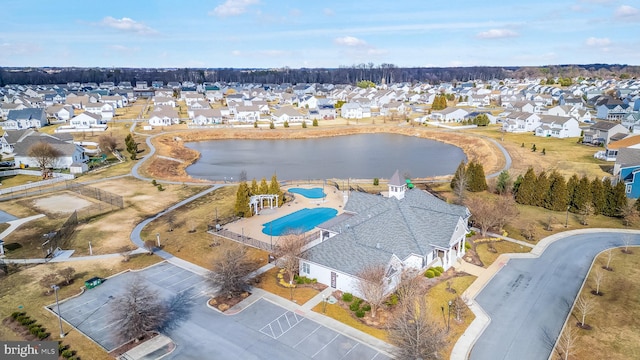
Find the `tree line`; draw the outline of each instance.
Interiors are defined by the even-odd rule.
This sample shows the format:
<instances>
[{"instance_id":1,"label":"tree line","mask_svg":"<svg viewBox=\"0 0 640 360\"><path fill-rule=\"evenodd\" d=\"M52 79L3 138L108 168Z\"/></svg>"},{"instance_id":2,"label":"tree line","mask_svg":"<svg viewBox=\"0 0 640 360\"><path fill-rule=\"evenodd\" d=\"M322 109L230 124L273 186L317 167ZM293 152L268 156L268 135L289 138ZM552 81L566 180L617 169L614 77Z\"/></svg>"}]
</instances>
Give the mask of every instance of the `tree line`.
<instances>
[{"instance_id":1,"label":"tree line","mask_svg":"<svg viewBox=\"0 0 640 360\"><path fill-rule=\"evenodd\" d=\"M283 193L280 188L280 185L275 174L273 175L269 184L264 176L259 185L255 178L252 181L250 185L246 182L246 173L241 179L236 195L235 212L237 216L244 217L252 217L253 212L250 206L250 197L256 195L270 194L274 195L278 195L277 205L278 207L282 205L284 200L283 197Z\"/></svg>"},{"instance_id":2,"label":"tree line","mask_svg":"<svg viewBox=\"0 0 640 360\"><path fill-rule=\"evenodd\" d=\"M640 75L640 66L598 64L580 65L563 65L540 67L491 67L487 66L467 67L399 67L393 64L383 64L363 63L332 68L308 68L292 69L287 67L274 69L206 68L180 68L176 69L148 68L79 68L75 67L63 68L0 68L0 87L8 84L29 85L65 84L71 82L92 82L96 83L129 81L133 84L138 81L161 81L165 83L175 81L181 82L188 81L196 83L211 82L277 84L288 83L355 84L362 81L370 81L376 84L384 83L389 84L401 82L424 82L434 84L445 82L461 82L479 80L484 81L509 78L543 77L547 79L553 77L569 78L574 77L605 77L616 76L628 78Z\"/></svg>"}]
</instances>

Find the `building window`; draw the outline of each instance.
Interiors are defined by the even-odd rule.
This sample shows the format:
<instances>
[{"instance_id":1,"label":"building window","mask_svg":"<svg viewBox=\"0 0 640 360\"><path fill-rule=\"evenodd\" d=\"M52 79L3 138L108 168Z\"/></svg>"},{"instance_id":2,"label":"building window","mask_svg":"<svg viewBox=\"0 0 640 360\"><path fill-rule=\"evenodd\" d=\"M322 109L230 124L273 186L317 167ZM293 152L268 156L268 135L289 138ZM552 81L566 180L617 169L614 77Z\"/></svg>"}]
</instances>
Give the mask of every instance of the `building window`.
<instances>
[{"instance_id":1,"label":"building window","mask_svg":"<svg viewBox=\"0 0 640 360\"><path fill-rule=\"evenodd\" d=\"M632 185L626 185L626 193L631 193L632 189Z\"/></svg>"},{"instance_id":2,"label":"building window","mask_svg":"<svg viewBox=\"0 0 640 360\"><path fill-rule=\"evenodd\" d=\"M310 264L306 263L303 262L302 265L302 272L306 274L310 274Z\"/></svg>"}]
</instances>

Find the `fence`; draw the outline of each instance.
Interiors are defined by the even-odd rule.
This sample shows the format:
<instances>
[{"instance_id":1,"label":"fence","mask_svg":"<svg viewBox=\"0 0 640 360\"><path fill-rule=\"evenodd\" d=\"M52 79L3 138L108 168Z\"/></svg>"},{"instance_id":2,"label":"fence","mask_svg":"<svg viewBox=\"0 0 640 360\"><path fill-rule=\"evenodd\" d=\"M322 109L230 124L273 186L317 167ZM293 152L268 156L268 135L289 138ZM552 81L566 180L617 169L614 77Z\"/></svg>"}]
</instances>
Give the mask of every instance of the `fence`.
<instances>
[{"instance_id":1,"label":"fence","mask_svg":"<svg viewBox=\"0 0 640 360\"><path fill-rule=\"evenodd\" d=\"M75 192L84 196L90 197L100 201L104 202L122 209L124 206L124 200L122 196L105 191L98 188L93 187L77 183L68 182L66 185L68 190Z\"/></svg>"},{"instance_id":2,"label":"fence","mask_svg":"<svg viewBox=\"0 0 640 360\"><path fill-rule=\"evenodd\" d=\"M208 233L219 236L226 239L233 241L256 248L274 253L277 253L278 248L276 244L268 243L240 234L224 229L217 231L213 230L209 230ZM305 235L304 239L304 243L308 244L320 237L320 231L316 231Z\"/></svg>"},{"instance_id":3,"label":"fence","mask_svg":"<svg viewBox=\"0 0 640 360\"><path fill-rule=\"evenodd\" d=\"M53 178L45 180L29 183L8 188L4 189L0 189L0 195L10 194L17 193L30 189L38 187L46 186L61 182L68 180L72 180L75 178L74 175L69 174L53 173ZM43 174L39 171L18 169L16 170L9 170L1 172L0 176L31 175L29 176L40 176Z\"/></svg>"},{"instance_id":4,"label":"fence","mask_svg":"<svg viewBox=\"0 0 640 360\"><path fill-rule=\"evenodd\" d=\"M45 257L53 256L56 249L66 247L68 241L75 230L78 224L78 215L76 211L74 211L57 232L47 234L48 239L42 245L43 251L46 251Z\"/></svg>"}]
</instances>

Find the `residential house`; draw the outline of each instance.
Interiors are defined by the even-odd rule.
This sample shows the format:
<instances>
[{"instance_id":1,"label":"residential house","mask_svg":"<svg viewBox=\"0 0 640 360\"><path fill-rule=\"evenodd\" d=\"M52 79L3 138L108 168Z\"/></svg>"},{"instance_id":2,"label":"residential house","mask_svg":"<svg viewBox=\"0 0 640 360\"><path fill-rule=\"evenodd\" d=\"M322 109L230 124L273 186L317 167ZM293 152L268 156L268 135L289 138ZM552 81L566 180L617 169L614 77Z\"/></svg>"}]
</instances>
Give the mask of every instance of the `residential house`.
<instances>
[{"instance_id":1,"label":"residential house","mask_svg":"<svg viewBox=\"0 0 640 360\"><path fill-rule=\"evenodd\" d=\"M472 120L476 117L482 114L486 115L489 120L490 125L491 124L496 124L497 122L497 117L492 114L491 112L487 111L476 111L468 113L463 120Z\"/></svg>"},{"instance_id":2,"label":"residential house","mask_svg":"<svg viewBox=\"0 0 640 360\"><path fill-rule=\"evenodd\" d=\"M612 141L605 146L605 152L599 152L597 157L603 160L610 161L616 161L618 153L622 149L627 148L640 149L640 135L629 135L622 139L616 141Z\"/></svg>"},{"instance_id":3,"label":"residential house","mask_svg":"<svg viewBox=\"0 0 640 360\"><path fill-rule=\"evenodd\" d=\"M40 166L35 158L28 155L30 147L40 142L46 142L59 151L62 154L57 158L52 167L56 169L68 169L74 163L83 163L89 161L84 149L80 145L74 144L72 138L67 138L63 136L59 137L52 135L41 133L34 133L25 137L14 145L14 159L16 166L22 164L37 168Z\"/></svg>"},{"instance_id":4,"label":"residential house","mask_svg":"<svg viewBox=\"0 0 640 360\"><path fill-rule=\"evenodd\" d=\"M629 130L625 127L617 122L605 121L599 121L590 126L588 130L584 131L583 143L595 145L608 145L612 137L619 136L625 136L629 134Z\"/></svg>"},{"instance_id":5,"label":"residential house","mask_svg":"<svg viewBox=\"0 0 640 360\"><path fill-rule=\"evenodd\" d=\"M320 232L318 243L305 251L300 261L300 275L315 279L332 288L364 297L358 290L358 274L366 267L372 265L383 265L387 269L386 274L390 293L395 288L403 271L411 269L421 273L430 266L442 266L446 271L465 255L465 243L470 213L466 207L447 203L424 191L417 189L407 190L407 186L396 171L389 183L389 197L359 192L352 192L344 208L344 213L318 226Z\"/></svg>"},{"instance_id":6,"label":"residential house","mask_svg":"<svg viewBox=\"0 0 640 360\"><path fill-rule=\"evenodd\" d=\"M40 128L48 124L48 122L45 110L41 108L27 108L20 110L10 110L7 116L7 120L0 123L0 124L4 130L15 130L31 128Z\"/></svg>"},{"instance_id":7,"label":"residential house","mask_svg":"<svg viewBox=\"0 0 640 360\"><path fill-rule=\"evenodd\" d=\"M155 96L153 99L154 106L167 106L176 107L176 101L173 97Z\"/></svg>"},{"instance_id":8,"label":"residential house","mask_svg":"<svg viewBox=\"0 0 640 360\"><path fill-rule=\"evenodd\" d=\"M82 129L90 129L96 127L104 122L102 119L101 114L97 114L89 112L84 112L74 117L69 120L69 125L75 129L79 130Z\"/></svg>"},{"instance_id":9,"label":"residential house","mask_svg":"<svg viewBox=\"0 0 640 360\"><path fill-rule=\"evenodd\" d=\"M554 137L558 138L579 137L582 131L579 124L578 120L572 117L549 115L540 115L540 126L535 129L535 135L543 137Z\"/></svg>"},{"instance_id":10,"label":"residential house","mask_svg":"<svg viewBox=\"0 0 640 360\"><path fill-rule=\"evenodd\" d=\"M106 95L101 97L101 102L112 105L114 109L117 108L122 108L128 105L128 100L125 96L119 95Z\"/></svg>"},{"instance_id":11,"label":"residential house","mask_svg":"<svg viewBox=\"0 0 640 360\"><path fill-rule=\"evenodd\" d=\"M341 117L347 119L354 119L371 118L371 108L367 106L364 106L356 102L350 102L342 105L340 109Z\"/></svg>"},{"instance_id":12,"label":"residential house","mask_svg":"<svg viewBox=\"0 0 640 360\"><path fill-rule=\"evenodd\" d=\"M220 124L223 122L223 118L220 109L214 109L210 108L206 109L193 110L193 116L191 117L193 125L203 125Z\"/></svg>"},{"instance_id":13,"label":"residential house","mask_svg":"<svg viewBox=\"0 0 640 360\"><path fill-rule=\"evenodd\" d=\"M396 101L392 101L381 106L380 109L380 114L384 116L385 116L393 114L398 115L403 115L408 113L409 109L404 103Z\"/></svg>"},{"instance_id":14,"label":"residential house","mask_svg":"<svg viewBox=\"0 0 640 360\"><path fill-rule=\"evenodd\" d=\"M5 119L7 119L8 113L12 110L20 110L25 109L28 107L23 104L19 103L14 103L2 102L4 103L0 103L0 118Z\"/></svg>"},{"instance_id":15,"label":"residential house","mask_svg":"<svg viewBox=\"0 0 640 360\"><path fill-rule=\"evenodd\" d=\"M24 138L33 134L36 132L34 129L25 129L21 130L13 130L5 131L0 138L0 142L1 152L5 154L13 154L15 144L23 140Z\"/></svg>"},{"instance_id":16,"label":"residential house","mask_svg":"<svg viewBox=\"0 0 640 360\"><path fill-rule=\"evenodd\" d=\"M622 181L625 185L626 195L628 198L637 199L640 197L640 148L630 148L628 147L619 149L614 167L613 174L616 177L617 181Z\"/></svg>"},{"instance_id":17,"label":"residential house","mask_svg":"<svg viewBox=\"0 0 640 360\"><path fill-rule=\"evenodd\" d=\"M430 118L435 121L446 122L450 122L454 121L457 122L461 122L469 113L468 111L460 108L450 107L452 108L447 108L438 111L434 111L430 114Z\"/></svg>"},{"instance_id":18,"label":"residential house","mask_svg":"<svg viewBox=\"0 0 640 360\"><path fill-rule=\"evenodd\" d=\"M254 122L260 120L260 111L258 107L254 105L249 106L241 105L237 105L235 109L234 121L241 122Z\"/></svg>"},{"instance_id":19,"label":"residential house","mask_svg":"<svg viewBox=\"0 0 640 360\"><path fill-rule=\"evenodd\" d=\"M524 112L518 112L517 111L502 115L502 121L503 125L502 127L503 131L515 133L520 132L532 132L536 130L540 125L540 115L534 113Z\"/></svg>"},{"instance_id":20,"label":"residential house","mask_svg":"<svg viewBox=\"0 0 640 360\"><path fill-rule=\"evenodd\" d=\"M167 126L179 123L179 115L177 111L173 107L169 106L159 106L150 113L150 117L148 121L150 126Z\"/></svg>"},{"instance_id":21,"label":"residential house","mask_svg":"<svg viewBox=\"0 0 640 360\"><path fill-rule=\"evenodd\" d=\"M72 106L68 105L57 104L47 107L45 110L48 118L54 118L60 121L67 121L74 116L74 110Z\"/></svg>"},{"instance_id":22,"label":"residential house","mask_svg":"<svg viewBox=\"0 0 640 360\"><path fill-rule=\"evenodd\" d=\"M98 102L96 103L90 103L85 106L85 112L94 113L92 114L100 115L103 122L106 122L112 119L115 114L115 110L113 104L105 103Z\"/></svg>"},{"instance_id":23,"label":"residential house","mask_svg":"<svg viewBox=\"0 0 640 360\"><path fill-rule=\"evenodd\" d=\"M302 122L306 118L305 114L301 113L298 109L291 107L282 107L275 110L272 115L272 121L275 123L283 123L286 121L290 123L298 122Z\"/></svg>"},{"instance_id":24,"label":"residential house","mask_svg":"<svg viewBox=\"0 0 640 360\"><path fill-rule=\"evenodd\" d=\"M608 104L603 104L596 107L597 112L596 117L599 119L614 121L620 121L624 118L631 112L632 108L629 104L619 103L621 104L614 104L606 103Z\"/></svg>"}]
</instances>

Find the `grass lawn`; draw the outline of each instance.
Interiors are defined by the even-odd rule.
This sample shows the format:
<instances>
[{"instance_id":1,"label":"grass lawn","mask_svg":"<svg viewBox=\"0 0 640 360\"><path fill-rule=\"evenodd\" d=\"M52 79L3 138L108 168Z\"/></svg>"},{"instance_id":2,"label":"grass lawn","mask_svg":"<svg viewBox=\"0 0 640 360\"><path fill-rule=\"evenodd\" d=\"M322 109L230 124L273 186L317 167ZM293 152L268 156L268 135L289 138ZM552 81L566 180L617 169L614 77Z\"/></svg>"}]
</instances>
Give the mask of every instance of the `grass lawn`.
<instances>
[{"instance_id":1,"label":"grass lawn","mask_svg":"<svg viewBox=\"0 0 640 360\"><path fill-rule=\"evenodd\" d=\"M43 275L57 271L61 268L71 266L76 270L76 276L73 283L67 286L60 284L59 297L63 299L78 294L85 280L95 276L106 277L127 269L139 269L159 262L161 259L152 255L139 255L134 257L128 262L122 262L120 258L76 262L64 264L53 263L22 267L17 272L11 271L10 275L0 278L0 318L4 319L13 312L19 310L19 306L32 318L36 320L52 334L48 340L58 340L58 321L56 316L44 309L44 306L54 303L55 299L53 294L45 295L45 288L37 283ZM84 359L106 360L112 358L92 341L63 323L64 330L67 334L63 343L71 345L72 349L77 351L79 356ZM0 338L4 340L14 339L18 336L8 329L4 328L0 330Z\"/></svg>"},{"instance_id":2,"label":"grass lawn","mask_svg":"<svg viewBox=\"0 0 640 360\"><path fill-rule=\"evenodd\" d=\"M491 265L501 254L510 253L525 253L530 252L532 248L507 241L497 241L491 243L496 251L496 252L489 251L489 243L481 243L476 245L476 252L480 258L485 268Z\"/></svg>"},{"instance_id":3,"label":"grass lawn","mask_svg":"<svg viewBox=\"0 0 640 360\"><path fill-rule=\"evenodd\" d=\"M351 311L343 308L337 304L326 304L326 310L323 314L329 317L341 322L351 327L361 331L384 341L389 341L385 330L375 328L367 325L354 318ZM319 302L312 310L319 313L323 313L323 304Z\"/></svg>"},{"instance_id":4,"label":"grass lawn","mask_svg":"<svg viewBox=\"0 0 640 360\"><path fill-rule=\"evenodd\" d=\"M569 328L577 330L577 341L573 350L569 354L569 360L588 359L600 359L619 360L636 359L640 358L640 344L637 340L640 335L640 304L637 300L640 296L640 247L632 247L633 254L624 254L618 249L613 250L614 257L611 263L612 271L603 270L602 266L606 265L607 257L606 252L598 256L589 274L586 282L579 296L593 300L595 304L594 308L586 317L585 323L591 326L592 330L584 330L577 327L576 323L582 319L579 311L575 309L565 325L564 332ZM590 291L595 290L594 276L599 270L604 276L600 289L602 296L593 295ZM553 355L554 359L561 359L557 347Z\"/></svg>"},{"instance_id":5,"label":"grass lawn","mask_svg":"<svg viewBox=\"0 0 640 360\"><path fill-rule=\"evenodd\" d=\"M43 180L41 176L23 175L14 175L12 176L4 176L0 177L0 182L3 190L4 189L29 183L35 183ZM35 170L38 171L38 169Z\"/></svg>"},{"instance_id":6,"label":"grass lawn","mask_svg":"<svg viewBox=\"0 0 640 360\"><path fill-rule=\"evenodd\" d=\"M543 170L549 171L555 169L568 178L575 173L579 176L586 175L591 178L611 175L602 170L601 166L611 165L603 161L593 158L593 154L602 149L577 143L577 138L560 139L549 137L538 137L530 133L504 133L504 141L501 140L500 126L489 126L464 131L485 136L498 140L508 151L513 161L511 172L512 176L525 172L531 165L537 173ZM534 152L531 149L534 143L538 151ZM545 148L546 156L541 153Z\"/></svg>"},{"instance_id":7,"label":"grass lawn","mask_svg":"<svg viewBox=\"0 0 640 360\"><path fill-rule=\"evenodd\" d=\"M460 321L455 321L455 309L451 308L451 317L449 320L448 306L448 302L453 300L464 292L475 280L476 276L466 275L468 276L455 277L451 279L451 289L456 290L455 295L447 290L447 281L442 282L429 289L426 295L428 304L431 311L431 319L446 328L449 323L449 331L447 335L447 346L440 352L443 359L448 358L454 345L475 317L473 313L465 305L461 313ZM444 312L446 316L444 318L442 309L443 305L445 310Z\"/></svg>"},{"instance_id":8,"label":"grass lawn","mask_svg":"<svg viewBox=\"0 0 640 360\"><path fill-rule=\"evenodd\" d=\"M292 293L291 288L286 288L278 284L277 274L279 270L276 266L268 271L261 275L259 283L255 284L255 286L279 296L288 300L291 300L291 295L293 295L293 301L298 304L301 305L305 303L319 293L319 291L310 287L298 287L294 288Z\"/></svg>"}]
</instances>

